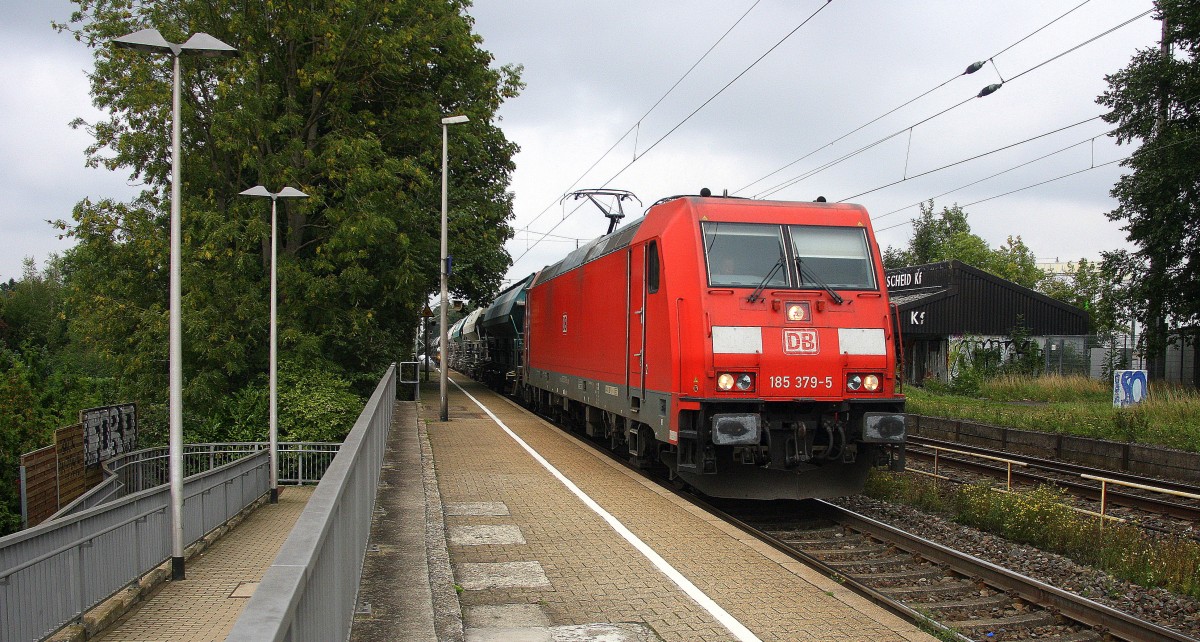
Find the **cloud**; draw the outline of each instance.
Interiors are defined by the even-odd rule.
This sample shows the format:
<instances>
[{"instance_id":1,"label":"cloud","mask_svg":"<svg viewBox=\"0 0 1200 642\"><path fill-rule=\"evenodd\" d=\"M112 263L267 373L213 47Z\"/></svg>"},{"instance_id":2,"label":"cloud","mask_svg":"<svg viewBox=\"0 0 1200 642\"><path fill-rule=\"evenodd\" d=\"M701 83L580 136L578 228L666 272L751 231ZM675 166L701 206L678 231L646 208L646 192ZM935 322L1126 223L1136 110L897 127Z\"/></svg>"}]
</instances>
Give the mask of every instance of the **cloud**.
<instances>
[{"instance_id":1,"label":"cloud","mask_svg":"<svg viewBox=\"0 0 1200 642\"><path fill-rule=\"evenodd\" d=\"M747 193L760 193L864 147L868 150L772 194L771 198L810 200L821 194L835 200L903 181L856 198L877 216L940 194L937 206L981 201L968 209L975 230L995 246L1018 234L1043 258L1093 256L1125 243L1118 226L1103 215L1116 206L1108 194L1121 169L1099 168L1033 189L1030 185L1129 154L1103 135L1110 126L1098 121L919 178L903 179L1102 114L1094 99L1107 87L1103 76L1124 66L1137 48L1155 45L1159 25L1148 16L1086 44L1082 43L1152 7L1150 2L1094 1L1054 22L1068 8L1029 1L984 5L949 2L889 3L832 3L755 65L755 61L825 2L760 3L646 119L639 118L753 3L690 2L645 4L618 1L581 7L563 3L520 3L479 0L471 10L478 32L499 63L524 63L527 91L502 109L502 127L522 148L515 176L516 226L590 238L603 231L602 222L576 223L574 217L600 217L585 210L563 222L560 210L541 212L635 122L637 145L628 137L579 184L597 187L639 156L609 187L634 190L646 203L672 193L695 193L702 187L736 190L814 151L813 155L754 185ZM947 80L947 85L831 146L826 144ZM528 273L536 260L557 261L564 248L532 249L514 272ZM882 245L906 243L907 228L880 233ZM1002 88L986 98L973 98L985 85L1004 81ZM971 62L991 60L974 75L958 77ZM1064 147L1071 148L1020 170L1012 168ZM878 228L900 222L917 211L882 218ZM1004 175L964 187L1001 171Z\"/></svg>"},{"instance_id":2,"label":"cloud","mask_svg":"<svg viewBox=\"0 0 1200 642\"><path fill-rule=\"evenodd\" d=\"M6 56L0 59L0 77L6 80L0 88L0 115L7 126L0 129L0 226L6 241L6 251L0 255L0 279L20 278L23 260L31 256L41 266L50 252L62 253L71 243L57 239L58 232L47 221L70 218L73 207L82 199L107 197L130 198L136 191L118 173L86 168L84 151L91 140L86 131L71 128L68 123L80 116L94 121L99 114L90 104L87 70L91 67L91 53L67 34L57 34L48 26L52 18L61 20L69 16L69 2L3 2L2 7L6 19L0 32L11 45Z\"/></svg>"},{"instance_id":3,"label":"cloud","mask_svg":"<svg viewBox=\"0 0 1200 642\"><path fill-rule=\"evenodd\" d=\"M502 107L500 126L521 148L514 177L516 227L587 240L603 232L606 220L585 208L565 219L557 200L615 142L619 145L578 184L582 187L607 186L634 191L646 205L663 196L709 188L737 190L815 150L814 154L749 189L757 193L869 145L866 151L772 194L777 199L844 198L1102 113L1094 99L1106 88L1104 76L1125 66L1136 49L1155 46L1160 25L1148 16L1066 54L1069 49L1152 7L1149 0L1093 0L1051 24L1070 7L1033 0L966 4L949 0L863 3L810 0L727 3L716 0L580 3L551 0L477 0L468 11L496 64L523 63L528 89ZM0 33L16 44L0 65L0 115L8 125L0 136L0 233L17 241L0 260L0 275L19 274L21 258L61 249L45 219L67 217L80 198L133 195L124 175L83 168L87 132L66 127L77 115L94 121L86 79L92 52L48 24L68 18L75 5L65 0L0 0ZM994 245L1020 234L1039 256L1092 256L1124 244L1118 225L1103 216L1116 205L1108 193L1121 170L1112 166L968 207L974 229ZM1129 154L1102 136L1107 125L1096 123L858 197L875 217L951 190L936 205L974 202ZM516 266L520 276L561 257L575 242L546 240ZM1094 135L1094 142L971 187L965 185ZM641 117L745 13L745 18L648 116ZM837 138L949 79L947 85L828 147ZM905 243L906 227L880 233L882 245ZM986 98L972 99L984 85L1005 80L1003 88ZM959 77L968 64L993 59L974 75ZM879 220L879 228L905 220L897 214ZM967 104L929 118L964 100Z\"/></svg>"}]
</instances>

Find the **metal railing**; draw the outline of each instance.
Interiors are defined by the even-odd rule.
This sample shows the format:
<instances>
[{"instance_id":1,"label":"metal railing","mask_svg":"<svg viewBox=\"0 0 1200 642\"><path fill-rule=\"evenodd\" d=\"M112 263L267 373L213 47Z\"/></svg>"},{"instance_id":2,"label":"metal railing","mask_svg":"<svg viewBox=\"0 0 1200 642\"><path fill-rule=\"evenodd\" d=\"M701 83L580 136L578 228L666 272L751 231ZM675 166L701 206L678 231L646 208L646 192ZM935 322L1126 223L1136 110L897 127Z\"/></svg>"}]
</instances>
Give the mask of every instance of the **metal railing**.
<instances>
[{"instance_id":1,"label":"metal railing","mask_svg":"<svg viewBox=\"0 0 1200 642\"><path fill-rule=\"evenodd\" d=\"M1192 493L1121 480L1086 474L1080 474L1081 478L1101 482L1099 518L1102 529L1106 519L1108 485L1111 484L1153 492L1181 497L1194 500L1200 500L1200 494Z\"/></svg>"},{"instance_id":2,"label":"metal railing","mask_svg":"<svg viewBox=\"0 0 1200 642\"><path fill-rule=\"evenodd\" d=\"M55 513L50 519L58 519L145 490L169 483L169 448L164 446L134 451L104 462L105 480ZM303 485L317 483L341 446L338 442L279 442L279 483ZM269 442L233 442L185 444L183 452L183 468L185 477L208 471L269 447Z\"/></svg>"},{"instance_id":3,"label":"metal railing","mask_svg":"<svg viewBox=\"0 0 1200 642\"><path fill-rule=\"evenodd\" d=\"M299 519L226 640L244 642L287 641L291 642L345 640L349 636L379 478L395 404L397 382L396 367L393 363L381 380L319 485L315 489Z\"/></svg>"},{"instance_id":4,"label":"metal railing","mask_svg":"<svg viewBox=\"0 0 1200 642\"><path fill-rule=\"evenodd\" d=\"M160 485L55 519L0 539L0 639L7 641L39 640L69 623L171 557L170 487ZM184 539L190 546L269 491L269 454L266 450L243 451L242 457L185 478L183 510Z\"/></svg>"},{"instance_id":5,"label":"metal railing","mask_svg":"<svg viewBox=\"0 0 1200 642\"><path fill-rule=\"evenodd\" d=\"M1006 464L1007 468L1006 486L1006 490L1012 491L1012 469L1014 465L1022 467L1028 467L1027 463L1011 459L970 452L932 445L922 445L922 447L930 449L934 451L933 465L933 471L931 474L924 471L916 470L912 471L922 474L929 474L930 476L942 479L949 479L944 476L939 474L939 452L946 452L994 461Z\"/></svg>"}]
</instances>

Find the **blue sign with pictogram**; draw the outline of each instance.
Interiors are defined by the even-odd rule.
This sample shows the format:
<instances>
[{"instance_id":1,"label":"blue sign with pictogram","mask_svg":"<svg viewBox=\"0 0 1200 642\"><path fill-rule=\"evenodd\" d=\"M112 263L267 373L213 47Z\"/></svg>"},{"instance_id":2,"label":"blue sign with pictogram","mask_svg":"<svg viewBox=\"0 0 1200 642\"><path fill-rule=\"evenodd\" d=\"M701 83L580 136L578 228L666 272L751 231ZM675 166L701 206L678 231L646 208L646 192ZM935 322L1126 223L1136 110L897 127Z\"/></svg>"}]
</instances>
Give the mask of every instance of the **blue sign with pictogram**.
<instances>
[{"instance_id":1,"label":"blue sign with pictogram","mask_svg":"<svg viewBox=\"0 0 1200 642\"><path fill-rule=\"evenodd\" d=\"M1147 372L1143 370L1115 370L1113 374L1113 407L1128 407L1142 402L1148 395L1148 385Z\"/></svg>"}]
</instances>

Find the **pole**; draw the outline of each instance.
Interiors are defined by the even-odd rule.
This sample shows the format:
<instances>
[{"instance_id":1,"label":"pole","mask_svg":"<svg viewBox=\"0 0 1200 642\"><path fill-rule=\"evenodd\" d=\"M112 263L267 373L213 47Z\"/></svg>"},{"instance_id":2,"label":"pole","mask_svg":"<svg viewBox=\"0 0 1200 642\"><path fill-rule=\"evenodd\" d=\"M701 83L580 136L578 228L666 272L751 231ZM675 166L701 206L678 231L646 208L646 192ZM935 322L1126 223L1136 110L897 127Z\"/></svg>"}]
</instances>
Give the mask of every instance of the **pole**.
<instances>
[{"instance_id":1,"label":"pole","mask_svg":"<svg viewBox=\"0 0 1200 642\"><path fill-rule=\"evenodd\" d=\"M172 119L172 155L170 229L169 342L169 467L172 524L172 580L185 580L183 516L182 354L181 345L181 260L180 167L181 159L180 110L180 58L177 52L173 57Z\"/></svg>"},{"instance_id":2,"label":"pole","mask_svg":"<svg viewBox=\"0 0 1200 642\"><path fill-rule=\"evenodd\" d=\"M307 198L308 195L292 187L285 186L278 192L272 192L263 186L259 185L239 193L243 196L270 197L271 201L270 226L270 279L269 358L269 445L270 449L269 498L270 504L278 503L279 487L278 406L278 278L277 272L278 254L277 229L278 227L277 202L279 198Z\"/></svg>"},{"instance_id":3,"label":"pole","mask_svg":"<svg viewBox=\"0 0 1200 642\"><path fill-rule=\"evenodd\" d=\"M214 57L232 57L237 55L237 50L207 34L195 33L183 44L174 44L166 41L156 29L143 29L112 40L116 46L151 53L171 54L173 59L172 80L171 143L170 248L169 322L169 468L172 563L172 580L185 580L184 562L182 386L181 291L181 124L180 107L181 101L180 54L191 53Z\"/></svg>"},{"instance_id":4,"label":"pole","mask_svg":"<svg viewBox=\"0 0 1200 642\"><path fill-rule=\"evenodd\" d=\"M440 421L448 421L448 326L448 266L447 262L448 252L447 214L448 192L447 186L448 142L448 124L442 123L443 134L442 147L441 223L440 264L440 343L439 347L440 361L439 365L440 381Z\"/></svg>"},{"instance_id":5,"label":"pole","mask_svg":"<svg viewBox=\"0 0 1200 642\"><path fill-rule=\"evenodd\" d=\"M271 200L271 222L270 311L270 345L269 402L270 406L269 429L270 453L270 504L278 504L278 445L277 374L277 246L276 236L277 220L276 212L277 195L272 195Z\"/></svg>"}]
</instances>

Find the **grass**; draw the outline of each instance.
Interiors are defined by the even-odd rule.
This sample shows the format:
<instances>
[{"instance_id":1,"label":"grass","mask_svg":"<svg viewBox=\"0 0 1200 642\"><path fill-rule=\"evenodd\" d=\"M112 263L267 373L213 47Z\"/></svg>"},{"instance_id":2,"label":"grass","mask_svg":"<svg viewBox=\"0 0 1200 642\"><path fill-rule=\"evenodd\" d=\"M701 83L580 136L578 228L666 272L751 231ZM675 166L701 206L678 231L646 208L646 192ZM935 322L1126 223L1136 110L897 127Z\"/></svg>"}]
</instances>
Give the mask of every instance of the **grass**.
<instances>
[{"instance_id":1,"label":"grass","mask_svg":"<svg viewBox=\"0 0 1200 642\"><path fill-rule=\"evenodd\" d=\"M869 497L915 506L925 511L941 514L967 525L1048 551L1065 555L1078 563L1099 568L1116 577L1147 587L1158 587L1200 599L1200 542L1171 536L1152 535L1133 526L1109 524L1100 529L1098 518L1083 516L1067 507L1063 490L1045 486L1024 492L1000 493L983 484L965 485L950 484L910 473L889 473L873 471L865 492Z\"/></svg>"},{"instance_id":2,"label":"grass","mask_svg":"<svg viewBox=\"0 0 1200 642\"><path fill-rule=\"evenodd\" d=\"M1112 408L1111 390L1105 382L1077 376L1018 377L1006 376L982 382L978 396L953 395L942 386L906 387L908 412L925 415L961 419L1016 428L1165 446L1200 453L1200 394L1190 389L1153 384L1148 399L1140 405L1129 408Z\"/></svg>"}]
</instances>

